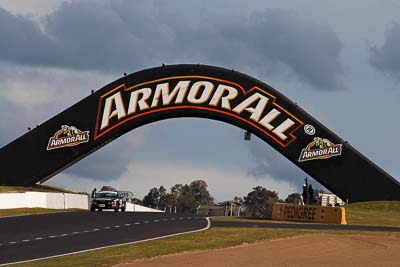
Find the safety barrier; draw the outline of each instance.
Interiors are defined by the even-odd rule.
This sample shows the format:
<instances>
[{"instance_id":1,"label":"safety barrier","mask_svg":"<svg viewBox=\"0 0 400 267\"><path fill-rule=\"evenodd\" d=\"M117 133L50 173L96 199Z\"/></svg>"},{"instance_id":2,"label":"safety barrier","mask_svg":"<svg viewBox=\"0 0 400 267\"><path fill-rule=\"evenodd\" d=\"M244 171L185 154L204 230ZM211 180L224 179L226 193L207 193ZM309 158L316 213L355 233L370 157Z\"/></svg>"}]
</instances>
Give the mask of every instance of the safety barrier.
<instances>
[{"instance_id":1,"label":"safety barrier","mask_svg":"<svg viewBox=\"0 0 400 267\"><path fill-rule=\"evenodd\" d=\"M28 208L37 208L60 209L69 209L73 208L80 209L89 209L88 195L65 193L55 193L33 192L25 192L23 193L0 193L0 209Z\"/></svg>"},{"instance_id":2,"label":"safety barrier","mask_svg":"<svg viewBox=\"0 0 400 267\"><path fill-rule=\"evenodd\" d=\"M341 207L330 207L311 205L303 205L281 204L273 204L272 220L294 221L303 222L326 223L347 224L345 214L345 208Z\"/></svg>"},{"instance_id":3,"label":"safety barrier","mask_svg":"<svg viewBox=\"0 0 400 267\"><path fill-rule=\"evenodd\" d=\"M136 204L130 203L126 203L126 211L129 212L165 212L160 210L150 208Z\"/></svg>"}]
</instances>

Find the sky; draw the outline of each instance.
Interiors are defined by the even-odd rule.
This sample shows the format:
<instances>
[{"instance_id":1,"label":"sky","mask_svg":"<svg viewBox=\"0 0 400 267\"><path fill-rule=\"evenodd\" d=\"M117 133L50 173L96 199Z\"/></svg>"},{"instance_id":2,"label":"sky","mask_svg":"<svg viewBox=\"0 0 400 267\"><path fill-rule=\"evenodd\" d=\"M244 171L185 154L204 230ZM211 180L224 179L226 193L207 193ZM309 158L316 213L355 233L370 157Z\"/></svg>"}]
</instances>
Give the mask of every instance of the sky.
<instances>
[{"instance_id":1,"label":"sky","mask_svg":"<svg viewBox=\"0 0 400 267\"><path fill-rule=\"evenodd\" d=\"M121 77L124 72L131 73L163 64L196 63L219 66L245 73L267 83L285 95L397 179L400 179L400 167L398 153L400 147L398 114L400 110L400 2L393 0L350 0L324 1L316 0L280 1L204 1L50 0L0 0L0 148L26 132L28 127L40 124L88 95L91 89L96 90ZM141 198L153 187L167 187L200 179L207 181L210 192L217 201L229 200L236 196L245 196L254 187L259 185L278 192L283 199L292 192L299 192L306 174L254 135L251 141L243 141L243 130L225 123L205 119L181 118L161 121L133 130L49 180L45 184L60 186L76 191L89 192L95 187L110 185L122 190L133 191L136 197ZM316 181L312 180L314 187L320 187Z\"/></svg>"}]
</instances>

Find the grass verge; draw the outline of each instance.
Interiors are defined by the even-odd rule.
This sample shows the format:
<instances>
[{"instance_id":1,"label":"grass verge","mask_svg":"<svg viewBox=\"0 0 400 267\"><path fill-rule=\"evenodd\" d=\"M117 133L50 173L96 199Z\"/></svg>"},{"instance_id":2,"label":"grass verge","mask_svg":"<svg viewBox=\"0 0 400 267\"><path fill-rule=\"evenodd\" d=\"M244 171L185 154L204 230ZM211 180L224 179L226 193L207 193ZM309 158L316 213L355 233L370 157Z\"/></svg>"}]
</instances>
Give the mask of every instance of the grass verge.
<instances>
[{"instance_id":1,"label":"grass verge","mask_svg":"<svg viewBox=\"0 0 400 267\"><path fill-rule=\"evenodd\" d=\"M17 209L0 209L0 217L13 216L24 215L39 214L52 213L70 211L78 211L78 209L58 210L53 209L35 208L19 208Z\"/></svg>"},{"instance_id":2,"label":"grass verge","mask_svg":"<svg viewBox=\"0 0 400 267\"><path fill-rule=\"evenodd\" d=\"M359 225L368 225L391 226L400 226L400 201L381 201L377 202L372 202L356 203L350 204L346 210L346 217L348 224Z\"/></svg>"},{"instance_id":3,"label":"grass verge","mask_svg":"<svg viewBox=\"0 0 400 267\"><path fill-rule=\"evenodd\" d=\"M19 266L109 266L113 264L145 258L187 251L205 250L228 247L238 245L245 243L253 243L257 241L289 237L313 232L311 231L306 231L279 229L273 229L241 228L213 228L206 231L183 235L157 240L135 244L110 248L51 259L22 264Z\"/></svg>"},{"instance_id":4,"label":"grass verge","mask_svg":"<svg viewBox=\"0 0 400 267\"><path fill-rule=\"evenodd\" d=\"M138 259L149 258L157 256L178 253L223 248L269 240L280 238L286 238L300 235L322 233L318 231L311 230L279 229L245 228L211 228L210 230L189 234L171 237L163 239L111 248L104 249L67 256L21 264L19 266L29 267L30 266L41 266L45 267L50 266L109 266ZM348 231L324 231L324 234L328 233L338 235L386 235L400 238L399 233L379 233Z\"/></svg>"}]
</instances>

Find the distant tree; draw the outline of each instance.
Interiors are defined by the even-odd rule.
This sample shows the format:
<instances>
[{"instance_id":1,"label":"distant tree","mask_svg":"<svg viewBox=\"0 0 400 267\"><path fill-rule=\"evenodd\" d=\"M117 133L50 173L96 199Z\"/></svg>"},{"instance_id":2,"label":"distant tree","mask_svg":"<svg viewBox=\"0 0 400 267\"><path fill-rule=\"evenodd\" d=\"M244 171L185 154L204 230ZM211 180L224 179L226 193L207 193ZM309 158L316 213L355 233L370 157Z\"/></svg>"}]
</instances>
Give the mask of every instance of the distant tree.
<instances>
[{"instance_id":1,"label":"distant tree","mask_svg":"<svg viewBox=\"0 0 400 267\"><path fill-rule=\"evenodd\" d=\"M180 188L180 192L179 196L177 200L177 208L179 212L192 212L197 208L198 204L198 203L192 193L191 189L189 185L186 184Z\"/></svg>"},{"instance_id":2,"label":"distant tree","mask_svg":"<svg viewBox=\"0 0 400 267\"><path fill-rule=\"evenodd\" d=\"M135 198L133 198L132 201L133 204L144 205L143 200Z\"/></svg>"},{"instance_id":3,"label":"distant tree","mask_svg":"<svg viewBox=\"0 0 400 267\"><path fill-rule=\"evenodd\" d=\"M244 196L244 202L246 209L250 212L251 216L255 217L270 218L272 214L272 204L276 203L279 200L277 192L268 190L261 186L253 187L253 191L249 192L245 198Z\"/></svg>"},{"instance_id":4,"label":"distant tree","mask_svg":"<svg viewBox=\"0 0 400 267\"><path fill-rule=\"evenodd\" d=\"M208 191L208 187L206 182L202 180L197 180L190 183L190 185L184 184L177 184L171 187L169 194L165 187L161 186L158 188L154 188L150 189L149 193L144 197L143 201L144 205L152 207L157 207L163 210L175 210L175 207L178 212L191 212L195 210L199 205L205 205L213 203L213 198Z\"/></svg>"},{"instance_id":5,"label":"distant tree","mask_svg":"<svg viewBox=\"0 0 400 267\"><path fill-rule=\"evenodd\" d=\"M158 207L160 199L160 193L158 189L159 188L153 187L155 188L150 189L149 193L144 197L143 202L143 203L145 206L154 208Z\"/></svg>"},{"instance_id":6,"label":"distant tree","mask_svg":"<svg viewBox=\"0 0 400 267\"><path fill-rule=\"evenodd\" d=\"M190 187L189 185L191 192L192 196L193 196L198 204L203 205L212 204L214 200L208 191L208 186L206 182L202 180L197 180L192 182L191 181Z\"/></svg>"},{"instance_id":7,"label":"distant tree","mask_svg":"<svg viewBox=\"0 0 400 267\"><path fill-rule=\"evenodd\" d=\"M284 202L286 203L295 204L299 204L301 200L301 194L299 193L293 193L288 195Z\"/></svg>"},{"instance_id":8,"label":"distant tree","mask_svg":"<svg viewBox=\"0 0 400 267\"><path fill-rule=\"evenodd\" d=\"M160 186L158 190L159 194L159 199L158 208L162 210L164 210L166 208L167 202L166 204L167 198L167 191L164 186Z\"/></svg>"},{"instance_id":9,"label":"distant tree","mask_svg":"<svg viewBox=\"0 0 400 267\"><path fill-rule=\"evenodd\" d=\"M244 203L244 199L241 197L235 196L233 200L235 203L242 205Z\"/></svg>"}]
</instances>

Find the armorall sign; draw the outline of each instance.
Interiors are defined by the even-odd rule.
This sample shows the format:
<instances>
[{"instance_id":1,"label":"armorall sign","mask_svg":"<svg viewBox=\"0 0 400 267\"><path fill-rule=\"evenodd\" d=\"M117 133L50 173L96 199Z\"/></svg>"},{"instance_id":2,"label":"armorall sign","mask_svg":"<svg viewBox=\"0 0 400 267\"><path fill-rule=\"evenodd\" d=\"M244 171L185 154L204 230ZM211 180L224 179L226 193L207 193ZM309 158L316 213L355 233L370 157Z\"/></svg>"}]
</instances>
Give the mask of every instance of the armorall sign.
<instances>
[{"instance_id":1,"label":"armorall sign","mask_svg":"<svg viewBox=\"0 0 400 267\"><path fill-rule=\"evenodd\" d=\"M240 120L249 125L258 129L281 146L285 147L297 138L292 134L304 123L275 102L276 97L267 91L255 86L246 91L240 84L205 76L181 76L179 77L170 77L127 87L123 84L101 96L99 106L95 135L95 139L123 124L138 117L170 110L198 109L203 111L219 113Z\"/></svg>"},{"instance_id":2,"label":"armorall sign","mask_svg":"<svg viewBox=\"0 0 400 267\"><path fill-rule=\"evenodd\" d=\"M174 65L144 70L124 77L109 84L0 149L0 161L2 165L0 185L30 185L45 181L72 164L85 157L125 133L146 124L170 118L185 117L197 117L218 120L231 124L251 132L272 146L284 156L338 196L351 202L375 200L400 200L400 183L365 157L336 135L280 93L266 84L248 76L234 71L210 66L196 65Z\"/></svg>"}]
</instances>

